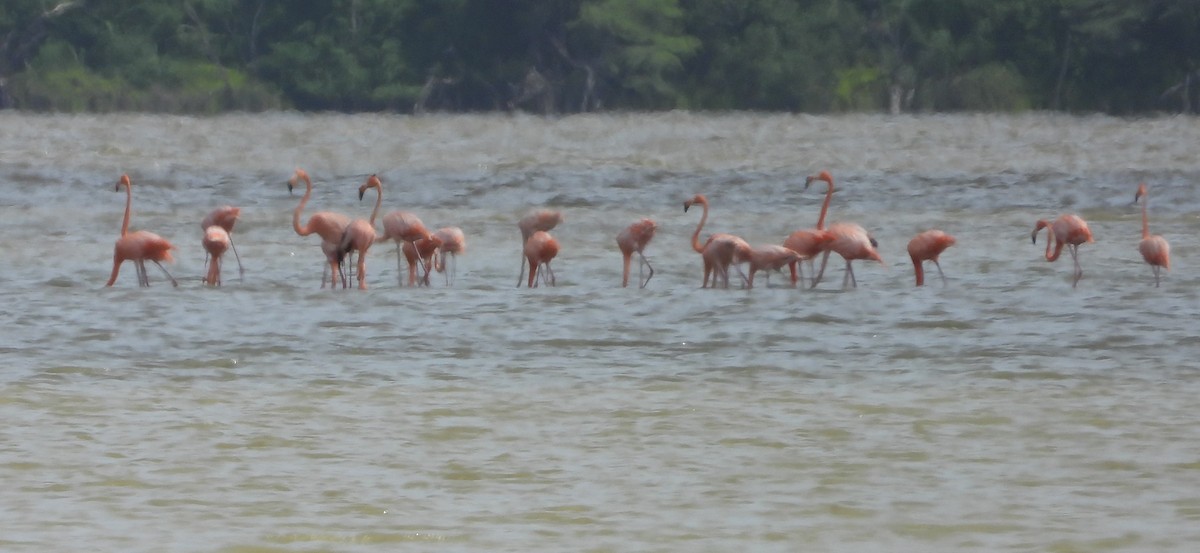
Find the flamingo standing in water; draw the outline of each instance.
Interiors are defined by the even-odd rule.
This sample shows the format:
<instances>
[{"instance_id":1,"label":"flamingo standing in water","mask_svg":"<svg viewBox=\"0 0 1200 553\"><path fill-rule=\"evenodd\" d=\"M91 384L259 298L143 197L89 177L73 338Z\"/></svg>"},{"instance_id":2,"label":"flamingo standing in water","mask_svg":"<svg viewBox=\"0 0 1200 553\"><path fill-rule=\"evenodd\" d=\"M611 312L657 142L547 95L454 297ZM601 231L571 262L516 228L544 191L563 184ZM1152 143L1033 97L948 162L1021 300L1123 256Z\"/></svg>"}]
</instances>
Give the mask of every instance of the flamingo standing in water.
<instances>
[{"instance_id":1,"label":"flamingo standing in water","mask_svg":"<svg viewBox=\"0 0 1200 553\"><path fill-rule=\"evenodd\" d=\"M322 241L321 247L332 273L330 283L331 288L335 288L340 269L337 253L343 234L350 221L349 217L342 214L327 211L312 213L306 225L301 225L301 214L312 193L313 185L309 175L303 170L298 168L287 184L290 194L299 181L305 182L306 190L293 215L293 228L298 235L305 236L315 233L321 237ZM324 276L322 276L322 289L324 286ZM345 279L343 274L343 287L345 287Z\"/></svg>"},{"instance_id":2,"label":"flamingo standing in water","mask_svg":"<svg viewBox=\"0 0 1200 553\"><path fill-rule=\"evenodd\" d=\"M826 183L827 189L816 227L812 229L799 230L792 233L783 241L783 246L800 254L801 258L807 261L813 279L812 286L816 284L815 274L813 266L815 257L822 252L828 250L828 246L835 238L832 234L824 230L824 224L834 191L833 179L829 171L821 171L818 175L807 176L805 184L805 191L815 181L822 181ZM802 280L802 271L798 271L800 264L798 260L788 264L791 274L792 285L795 286L798 280Z\"/></svg>"},{"instance_id":3,"label":"flamingo standing in water","mask_svg":"<svg viewBox=\"0 0 1200 553\"><path fill-rule=\"evenodd\" d=\"M208 270L204 282L210 286L221 286L220 268L222 263L222 255L233 245L229 234L222 226L214 224L208 227L202 240L202 245L206 252L206 263L208 263Z\"/></svg>"},{"instance_id":4,"label":"flamingo standing in water","mask_svg":"<svg viewBox=\"0 0 1200 553\"><path fill-rule=\"evenodd\" d=\"M828 230L834 237L833 241L829 243L822 260L822 264L812 286L819 282L824 271L831 252L835 252L842 256L846 263L842 287L857 287L856 279L852 269L852 260L873 260L883 264L884 262L877 250L878 244L861 226L851 223L837 223L830 225Z\"/></svg>"},{"instance_id":5,"label":"flamingo standing in water","mask_svg":"<svg viewBox=\"0 0 1200 553\"><path fill-rule=\"evenodd\" d=\"M713 287L717 287L717 279L721 277L725 288L728 288L728 270L731 264L749 259L750 253L752 249L746 241L741 238L731 234L719 233L711 235L703 246L699 243L699 237L703 227L707 220L709 211L709 205L705 195L699 194L684 202L684 209L685 213L692 205L700 204L704 211L692 238L692 249L702 256L704 276L702 283L702 288L708 287L710 274L713 278ZM740 266L736 270L741 271Z\"/></svg>"},{"instance_id":6,"label":"flamingo standing in water","mask_svg":"<svg viewBox=\"0 0 1200 553\"><path fill-rule=\"evenodd\" d=\"M944 286L946 281L938 260L939 255L946 249L956 243L956 238L940 230L928 230L920 233L910 240L907 249L914 266L916 286L923 286L924 280L923 261L932 261L937 268Z\"/></svg>"},{"instance_id":7,"label":"flamingo standing in water","mask_svg":"<svg viewBox=\"0 0 1200 553\"><path fill-rule=\"evenodd\" d=\"M623 257L623 272L622 287L627 287L630 273L632 254L637 253L640 259L639 270L639 288L645 288L655 271L643 254L643 250L653 238L657 228L656 222L648 218L644 218L630 225L619 233L616 240ZM649 268L649 275L642 279L643 266Z\"/></svg>"},{"instance_id":8,"label":"flamingo standing in water","mask_svg":"<svg viewBox=\"0 0 1200 553\"><path fill-rule=\"evenodd\" d=\"M228 246L233 252L237 261L239 269L239 277L244 277L244 269L240 261L240 257L232 240L232 235L233 229L240 216L240 208L232 206L226 205L217 208L210 212L201 222L201 228L207 236L209 228L215 225L221 227L226 233L229 242Z\"/></svg>"},{"instance_id":9,"label":"flamingo standing in water","mask_svg":"<svg viewBox=\"0 0 1200 553\"><path fill-rule=\"evenodd\" d=\"M1031 236L1032 242L1036 245L1036 237L1041 228L1048 228L1045 259L1050 262L1057 261L1065 245L1068 247L1074 262L1073 282L1071 286L1075 287L1082 276L1082 270L1078 260L1077 247L1082 244L1094 242L1092 234L1086 222L1077 215L1069 214L1064 214L1052 222L1044 219L1037 222ZM1052 244L1054 245L1052 254Z\"/></svg>"},{"instance_id":10,"label":"flamingo standing in water","mask_svg":"<svg viewBox=\"0 0 1200 553\"><path fill-rule=\"evenodd\" d=\"M434 236L442 243L438 249L439 253L434 265L436 271L445 274L447 285L451 285L456 276L457 255L465 253L466 245L465 235L460 227L450 226L440 228L434 232ZM447 270L447 254L451 259L449 270Z\"/></svg>"},{"instance_id":11,"label":"flamingo standing in water","mask_svg":"<svg viewBox=\"0 0 1200 553\"><path fill-rule=\"evenodd\" d=\"M759 271L765 271L769 280L770 271L780 270L785 266L793 266L804 259L799 253L783 246L775 245L766 245L751 249L749 256L749 273L747 281L747 288L752 288L755 274Z\"/></svg>"},{"instance_id":12,"label":"flamingo standing in water","mask_svg":"<svg viewBox=\"0 0 1200 553\"><path fill-rule=\"evenodd\" d=\"M398 284L402 284L401 274L402 270L402 247L404 243L414 243L422 239L433 240L433 235L427 229L419 217L410 212L397 210L385 214L382 221L384 232L379 240L392 240L396 243L397 265L397 276ZM422 258L422 263L427 274L429 269ZM368 179L379 180L375 174Z\"/></svg>"},{"instance_id":13,"label":"flamingo standing in water","mask_svg":"<svg viewBox=\"0 0 1200 553\"><path fill-rule=\"evenodd\" d=\"M527 287L537 287L537 275L539 267L544 269L542 281L552 286L556 286L556 280L550 264L559 251L560 247L558 242L548 232L539 230L532 233L529 239L525 243L523 250L529 266L529 274Z\"/></svg>"},{"instance_id":14,"label":"flamingo standing in water","mask_svg":"<svg viewBox=\"0 0 1200 553\"><path fill-rule=\"evenodd\" d=\"M538 209L530 212L519 220L518 227L522 234L522 246L523 252L525 245L533 234L538 231L543 231L548 232L563 222L564 218L560 211L548 209ZM524 277L525 266L524 261L521 266L521 271L518 278L517 287L519 287Z\"/></svg>"},{"instance_id":15,"label":"flamingo standing in water","mask_svg":"<svg viewBox=\"0 0 1200 553\"><path fill-rule=\"evenodd\" d=\"M377 201L368 220L356 219L348 224L339 243L338 255L339 267L345 258L353 251L358 253L357 274L359 290L369 289L366 283L366 256L369 249L377 237L374 225L382 202L382 189L381 182L375 175L371 175L364 184L359 187L358 194L361 203L367 189L374 188L377 192Z\"/></svg>"},{"instance_id":16,"label":"flamingo standing in water","mask_svg":"<svg viewBox=\"0 0 1200 553\"><path fill-rule=\"evenodd\" d=\"M434 257L441 245L441 239L435 234L427 238L421 238L413 242L403 242L402 251L408 265L408 286L414 286L420 285L429 286L429 275L432 270L436 270L437 263ZM424 268L424 272L418 281L417 272L418 265Z\"/></svg>"},{"instance_id":17,"label":"flamingo standing in water","mask_svg":"<svg viewBox=\"0 0 1200 553\"><path fill-rule=\"evenodd\" d=\"M1169 243L1160 235L1150 235L1148 223L1148 204L1147 187L1146 183L1141 183L1135 194L1135 203L1142 197L1142 239L1138 245L1138 249L1146 263L1150 265L1154 274L1156 287L1160 286L1160 270L1169 270L1169 254L1170 250Z\"/></svg>"},{"instance_id":18,"label":"flamingo standing in water","mask_svg":"<svg viewBox=\"0 0 1200 553\"><path fill-rule=\"evenodd\" d=\"M127 190L127 200L120 235L114 246L113 268L106 286L113 286L119 274L120 265L127 260L133 261L138 278L139 286L148 287L149 281L145 266L146 259L154 262L167 276L175 287L179 285L171 274L161 265L161 261L172 262L171 250L175 248L170 242L156 234L141 230L130 233L128 229L130 224L132 195L130 177L123 173L114 189L119 192L123 185Z\"/></svg>"}]
</instances>

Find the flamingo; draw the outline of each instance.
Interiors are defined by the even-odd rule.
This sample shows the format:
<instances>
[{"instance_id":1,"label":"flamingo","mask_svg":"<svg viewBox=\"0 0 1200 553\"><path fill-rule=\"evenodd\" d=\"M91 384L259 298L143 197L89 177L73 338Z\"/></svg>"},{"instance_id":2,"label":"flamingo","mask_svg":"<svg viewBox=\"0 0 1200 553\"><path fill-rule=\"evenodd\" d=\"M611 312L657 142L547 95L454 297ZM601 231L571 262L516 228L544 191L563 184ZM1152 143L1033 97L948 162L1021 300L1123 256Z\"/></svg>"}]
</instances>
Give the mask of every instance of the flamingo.
<instances>
[{"instance_id":1,"label":"flamingo","mask_svg":"<svg viewBox=\"0 0 1200 553\"><path fill-rule=\"evenodd\" d=\"M338 248L346 228L351 220L346 216L338 213L325 211L314 213L310 216L306 225L301 225L301 214L312 193L313 185L309 176L304 170L297 168L294 174L287 183L289 193L292 193L294 187L302 180L305 184L306 190L293 215L293 227L296 233L301 236L307 236L314 233L318 234L322 240L322 249L332 273L330 283L331 288L335 288L337 277L340 272L340 266L337 255ZM324 279L322 275L322 289L324 286ZM345 287L345 279L343 275L343 287Z\"/></svg>"},{"instance_id":2,"label":"flamingo","mask_svg":"<svg viewBox=\"0 0 1200 553\"><path fill-rule=\"evenodd\" d=\"M1074 270L1072 287L1076 287L1082 276L1082 270L1078 260L1077 248L1080 244L1094 242L1092 234L1086 222L1077 215L1069 214L1063 214L1052 222L1044 219L1037 222L1031 236L1032 242L1036 245L1036 237L1041 228L1048 228L1045 259L1050 262L1056 261L1059 257L1064 246L1068 246L1074 263ZM1054 243L1054 249L1053 254L1050 250Z\"/></svg>"},{"instance_id":3,"label":"flamingo","mask_svg":"<svg viewBox=\"0 0 1200 553\"><path fill-rule=\"evenodd\" d=\"M206 252L206 263L209 263L207 275L204 282L210 286L221 286L220 269L223 253L233 245L229 234L221 225L213 224L206 229L202 244Z\"/></svg>"},{"instance_id":4,"label":"flamingo","mask_svg":"<svg viewBox=\"0 0 1200 553\"><path fill-rule=\"evenodd\" d=\"M946 281L938 260L939 255L946 249L956 243L956 238L940 230L928 230L918 234L908 243L907 250L914 265L916 286L922 286L924 281L923 261L933 261L945 286Z\"/></svg>"},{"instance_id":5,"label":"flamingo","mask_svg":"<svg viewBox=\"0 0 1200 553\"><path fill-rule=\"evenodd\" d=\"M338 256L339 266L349 253L355 250L358 254L357 275L359 290L369 289L366 283L366 254L377 237L374 225L382 202L382 189L381 182L375 175L371 175L364 184L359 187L358 194L361 203L367 189L374 188L377 192L377 200L369 220L355 219L348 224L339 243Z\"/></svg>"},{"instance_id":6,"label":"flamingo","mask_svg":"<svg viewBox=\"0 0 1200 553\"><path fill-rule=\"evenodd\" d=\"M530 212L519 220L518 226L522 234L522 249L533 234L538 231L543 231L547 232L553 229L564 221L564 217L560 211L548 209L538 209ZM519 287L524 277L525 266L523 262L516 286Z\"/></svg>"},{"instance_id":7,"label":"flamingo","mask_svg":"<svg viewBox=\"0 0 1200 553\"><path fill-rule=\"evenodd\" d=\"M1150 235L1148 223L1148 204L1147 187L1146 183L1141 183L1135 195L1135 204L1140 198L1144 198L1142 205L1142 239L1138 245L1138 249L1146 263L1150 265L1154 274L1156 287L1160 286L1160 270L1169 270L1169 243L1160 235Z\"/></svg>"},{"instance_id":8,"label":"flamingo","mask_svg":"<svg viewBox=\"0 0 1200 553\"><path fill-rule=\"evenodd\" d=\"M232 236L233 228L240 216L240 208L232 206L226 205L217 208L210 212L201 222L201 228L207 236L209 227L216 225L220 227L226 232L228 239L229 247L233 252L237 261L239 269L239 277L244 277L244 269L240 261L240 257L237 252L232 240Z\"/></svg>"},{"instance_id":9,"label":"flamingo","mask_svg":"<svg viewBox=\"0 0 1200 553\"><path fill-rule=\"evenodd\" d=\"M801 258L808 261L810 272L813 276L813 286L816 282L813 267L813 259L823 251L827 251L829 244L836 238L824 229L824 223L831 201L834 190L833 178L828 171L821 171L818 175L807 176L805 184L805 191L815 181L824 181L827 185L827 189L816 227L812 229L799 230L792 233L783 241L783 246L800 254ZM789 263L792 285L796 285L798 278L802 281L802 271L798 271L799 266L798 262Z\"/></svg>"},{"instance_id":10,"label":"flamingo","mask_svg":"<svg viewBox=\"0 0 1200 553\"><path fill-rule=\"evenodd\" d=\"M799 253L783 246L775 245L766 245L751 249L749 256L749 275L747 281L747 288L752 288L754 275L760 270L767 271L767 277L769 280L769 270L780 270L785 266L793 266L804 259Z\"/></svg>"},{"instance_id":11,"label":"flamingo","mask_svg":"<svg viewBox=\"0 0 1200 553\"><path fill-rule=\"evenodd\" d=\"M536 287L537 272L539 267L544 267L542 281L552 286L556 285L555 277L550 265L551 261L557 254L560 248L559 243L548 232L539 230L532 233L529 239L525 243L523 250L529 266L529 274L527 287Z\"/></svg>"},{"instance_id":12,"label":"flamingo","mask_svg":"<svg viewBox=\"0 0 1200 553\"><path fill-rule=\"evenodd\" d=\"M397 265L397 276L398 284L402 284L400 273L402 272L401 258L403 242L414 243L422 239L431 240L433 236L416 215L410 212L397 210L385 214L382 221L384 232L378 239L383 240L392 240L396 243ZM377 175L371 175L368 180L379 180ZM428 265L424 270L428 272Z\"/></svg>"},{"instance_id":13,"label":"flamingo","mask_svg":"<svg viewBox=\"0 0 1200 553\"><path fill-rule=\"evenodd\" d=\"M404 242L402 248L403 254L408 264L408 286L424 285L429 286L429 272L436 269L437 264L434 257L442 243L440 238L435 234L427 238L421 238L413 242ZM425 272L419 281L416 274L418 265L422 266Z\"/></svg>"},{"instance_id":14,"label":"flamingo","mask_svg":"<svg viewBox=\"0 0 1200 553\"><path fill-rule=\"evenodd\" d=\"M846 263L846 269L844 274L842 287L846 288L848 282L851 287L857 287L856 279L853 273L852 266L852 260L873 260L883 264L884 262L877 250L878 244L861 226L851 223L836 223L829 226L828 230L834 237L833 241L829 243L822 260L822 264L812 286L819 282L824 271L831 251L835 252L842 256Z\"/></svg>"},{"instance_id":15,"label":"flamingo","mask_svg":"<svg viewBox=\"0 0 1200 553\"><path fill-rule=\"evenodd\" d=\"M132 199L131 180L127 174L122 174L114 189L119 192L123 185L127 192L127 200L120 235L114 246L113 268L109 279L106 284L107 288L113 286L119 274L120 265L127 260L134 261L140 287L149 287L149 282L145 267L145 260L151 260L162 270L177 288L178 283L170 273L161 265L161 261L173 262L171 251L174 247L169 241L156 234L141 230L130 233L128 229L130 224Z\"/></svg>"},{"instance_id":16,"label":"flamingo","mask_svg":"<svg viewBox=\"0 0 1200 553\"><path fill-rule=\"evenodd\" d=\"M434 232L434 236L441 242L438 258L434 265L436 271L446 275L446 285L452 285L456 275L457 255L465 253L466 247L466 241L464 233L459 227L450 226L440 228ZM451 267L447 272L446 259L448 254L451 259Z\"/></svg>"},{"instance_id":17,"label":"flamingo","mask_svg":"<svg viewBox=\"0 0 1200 553\"><path fill-rule=\"evenodd\" d=\"M703 207L703 213L692 238L692 248L702 255L704 274L702 288L708 287L709 277L713 274L713 288L717 285L717 278L723 278L724 287L728 288L728 270L730 265L748 259L752 248L741 238L731 234L719 233L711 235L705 244L701 245L699 241L699 236L708 216L709 210L709 205L705 195L699 194L684 202L684 209L685 213L692 205L699 204ZM740 267L736 268L740 272Z\"/></svg>"},{"instance_id":18,"label":"flamingo","mask_svg":"<svg viewBox=\"0 0 1200 553\"><path fill-rule=\"evenodd\" d=\"M630 273L632 254L637 253L640 259L639 270L639 288L645 288L655 271L643 254L643 250L653 238L657 228L656 222L648 218L644 218L630 225L618 234L616 240L623 257L623 272L622 287L627 287ZM643 267L649 268L649 275L642 281L642 273Z\"/></svg>"}]
</instances>

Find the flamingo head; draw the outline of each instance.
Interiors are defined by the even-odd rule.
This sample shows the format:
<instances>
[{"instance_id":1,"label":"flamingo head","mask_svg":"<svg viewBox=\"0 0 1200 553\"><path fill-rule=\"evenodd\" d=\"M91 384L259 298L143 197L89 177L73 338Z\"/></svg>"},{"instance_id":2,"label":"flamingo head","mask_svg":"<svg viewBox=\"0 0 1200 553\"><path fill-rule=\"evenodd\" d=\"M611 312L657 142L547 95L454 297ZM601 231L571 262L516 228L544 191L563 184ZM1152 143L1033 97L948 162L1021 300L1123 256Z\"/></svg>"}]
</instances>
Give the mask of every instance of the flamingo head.
<instances>
[{"instance_id":1,"label":"flamingo head","mask_svg":"<svg viewBox=\"0 0 1200 553\"><path fill-rule=\"evenodd\" d=\"M381 189L381 182L375 173L368 177L366 182L360 187L358 192L360 201L363 199L366 190L373 188Z\"/></svg>"},{"instance_id":2,"label":"flamingo head","mask_svg":"<svg viewBox=\"0 0 1200 553\"><path fill-rule=\"evenodd\" d=\"M701 194L697 194L692 198L684 202L684 211L687 212L690 207L695 204L707 205L707 200L705 196Z\"/></svg>"},{"instance_id":3,"label":"flamingo head","mask_svg":"<svg viewBox=\"0 0 1200 553\"><path fill-rule=\"evenodd\" d=\"M1039 220L1036 224L1034 229L1031 235L1031 240L1033 244L1036 244L1036 237L1039 231L1043 228L1050 227L1050 222L1046 220Z\"/></svg>"},{"instance_id":4,"label":"flamingo head","mask_svg":"<svg viewBox=\"0 0 1200 553\"><path fill-rule=\"evenodd\" d=\"M287 181L287 185L290 195L301 180L307 181L309 178L307 174L303 169L297 168L291 178Z\"/></svg>"},{"instance_id":5,"label":"flamingo head","mask_svg":"<svg viewBox=\"0 0 1200 553\"><path fill-rule=\"evenodd\" d=\"M1135 195L1134 203L1137 203L1139 199L1147 194L1147 186L1144 182L1140 183L1136 192Z\"/></svg>"},{"instance_id":6,"label":"flamingo head","mask_svg":"<svg viewBox=\"0 0 1200 553\"><path fill-rule=\"evenodd\" d=\"M123 174L118 181L115 186L114 190L119 192L121 186L130 187L131 185L131 181L128 174Z\"/></svg>"},{"instance_id":7,"label":"flamingo head","mask_svg":"<svg viewBox=\"0 0 1200 553\"><path fill-rule=\"evenodd\" d=\"M805 189L806 189L815 181L825 181L831 188L833 185L833 179L831 175L828 171L824 170L815 175L811 175L806 178Z\"/></svg>"}]
</instances>

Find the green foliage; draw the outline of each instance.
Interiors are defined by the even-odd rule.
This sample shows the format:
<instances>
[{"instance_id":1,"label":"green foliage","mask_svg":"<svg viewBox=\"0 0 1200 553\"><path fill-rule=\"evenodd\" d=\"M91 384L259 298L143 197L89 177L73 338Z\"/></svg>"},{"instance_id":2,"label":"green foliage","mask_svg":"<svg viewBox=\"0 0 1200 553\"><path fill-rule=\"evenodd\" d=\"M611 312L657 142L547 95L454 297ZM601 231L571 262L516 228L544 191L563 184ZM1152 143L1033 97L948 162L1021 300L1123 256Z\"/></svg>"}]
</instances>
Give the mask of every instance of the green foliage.
<instances>
[{"instance_id":1,"label":"green foliage","mask_svg":"<svg viewBox=\"0 0 1200 553\"><path fill-rule=\"evenodd\" d=\"M291 107L306 110L480 110L525 109L547 112L606 109L823 110L998 110L1051 109L1121 113L1200 108L1200 91L1186 84L1200 75L1200 0L751 0L310 0L302 3L261 0L141 0L134 2L8 0L0 4L0 105L43 110L138 110L206 112Z\"/></svg>"}]
</instances>

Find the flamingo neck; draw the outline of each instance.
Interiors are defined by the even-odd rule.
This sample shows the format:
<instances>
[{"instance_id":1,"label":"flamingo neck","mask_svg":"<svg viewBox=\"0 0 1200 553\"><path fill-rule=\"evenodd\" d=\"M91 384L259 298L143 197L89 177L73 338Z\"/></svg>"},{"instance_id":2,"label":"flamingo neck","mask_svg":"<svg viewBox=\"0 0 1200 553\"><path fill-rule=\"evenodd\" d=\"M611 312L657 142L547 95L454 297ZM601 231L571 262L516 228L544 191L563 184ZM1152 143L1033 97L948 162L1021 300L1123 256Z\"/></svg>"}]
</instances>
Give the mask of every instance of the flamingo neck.
<instances>
[{"instance_id":1,"label":"flamingo neck","mask_svg":"<svg viewBox=\"0 0 1200 553\"><path fill-rule=\"evenodd\" d=\"M1143 195L1142 231L1142 235L1143 239L1147 239L1151 236L1148 225L1148 196Z\"/></svg>"},{"instance_id":2,"label":"flamingo neck","mask_svg":"<svg viewBox=\"0 0 1200 553\"><path fill-rule=\"evenodd\" d=\"M692 238L692 246L695 251L699 253L704 253L704 248L699 241L699 237L703 227L707 220L709 209L707 202L701 204L703 208L702 216Z\"/></svg>"},{"instance_id":3,"label":"flamingo neck","mask_svg":"<svg viewBox=\"0 0 1200 553\"><path fill-rule=\"evenodd\" d=\"M915 255L910 255L914 266L915 278L915 286L923 286L924 282L923 262Z\"/></svg>"},{"instance_id":4,"label":"flamingo neck","mask_svg":"<svg viewBox=\"0 0 1200 553\"><path fill-rule=\"evenodd\" d=\"M831 201L834 190L833 182L827 182L827 190L826 194L816 227L819 230L823 230L825 220Z\"/></svg>"},{"instance_id":5,"label":"flamingo neck","mask_svg":"<svg viewBox=\"0 0 1200 553\"><path fill-rule=\"evenodd\" d=\"M127 235L130 223L131 213L132 192L130 186L126 184L127 194L127 200L125 208L124 216L120 234L123 237Z\"/></svg>"},{"instance_id":6,"label":"flamingo neck","mask_svg":"<svg viewBox=\"0 0 1200 553\"><path fill-rule=\"evenodd\" d=\"M377 201L369 219L370 225L374 228L375 221L379 210L380 210L382 199L382 191L381 187L376 187L377 191Z\"/></svg>"},{"instance_id":7,"label":"flamingo neck","mask_svg":"<svg viewBox=\"0 0 1200 553\"><path fill-rule=\"evenodd\" d=\"M308 230L301 226L301 214L311 194L313 186L311 181L306 173L301 177L305 180L306 191L294 212L293 219L293 226L296 233L303 236L312 233Z\"/></svg>"}]
</instances>

